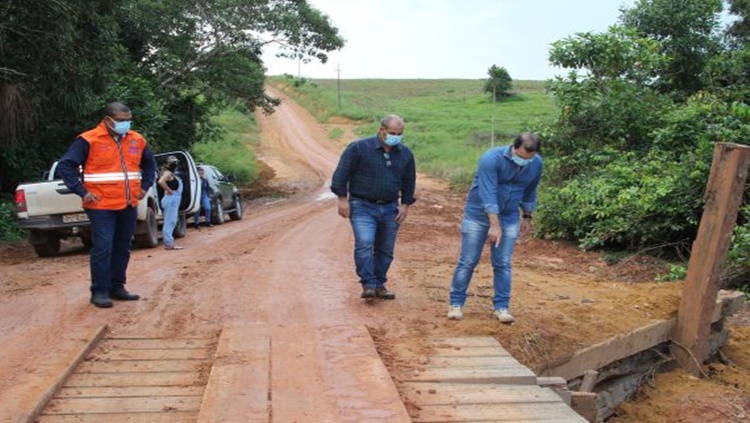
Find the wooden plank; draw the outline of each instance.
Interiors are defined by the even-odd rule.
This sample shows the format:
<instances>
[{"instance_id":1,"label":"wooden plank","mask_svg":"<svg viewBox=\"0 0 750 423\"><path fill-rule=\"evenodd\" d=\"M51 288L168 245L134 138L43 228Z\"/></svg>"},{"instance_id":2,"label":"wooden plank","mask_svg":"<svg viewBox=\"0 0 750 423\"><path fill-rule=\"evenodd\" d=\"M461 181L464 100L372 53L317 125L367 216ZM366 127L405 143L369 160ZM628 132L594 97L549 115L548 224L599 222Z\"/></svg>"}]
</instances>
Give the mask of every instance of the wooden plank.
<instances>
[{"instance_id":1,"label":"wooden plank","mask_svg":"<svg viewBox=\"0 0 750 423\"><path fill-rule=\"evenodd\" d=\"M474 383L478 384L489 383L520 385L536 385L536 375L529 369L520 365L515 367L489 368L473 368L469 367L457 368L427 368L406 378L406 381L438 382L443 383Z\"/></svg>"},{"instance_id":2,"label":"wooden plank","mask_svg":"<svg viewBox=\"0 0 750 423\"><path fill-rule=\"evenodd\" d=\"M419 406L430 405L453 405L486 404L541 403L563 403L562 399L551 390L532 385L526 386L513 385L440 383L406 382L401 385L401 394L406 400Z\"/></svg>"},{"instance_id":3,"label":"wooden plank","mask_svg":"<svg viewBox=\"0 0 750 423\"><path fill-rule=\"evenodd\" d=\"M168 396L192 396L197 395L202 396L205 389L203 386L150 386L146 387L140 386L133 386L131 387L64 387L56 394L56 398L96 397L145 397Z\"/></svg>"},{"instance_id":4,"label":"wooden plank","mask_svg":"<svg viewBox=\"0 0 750 423\"><path fill-rule=\"evenodd\" d=\"M51 360L39 363L34 363L33 371L27 372L24 378L13 385L11 389L4 391L0 403L0 422L32 422L39 414L79 363L87 356L96 344L106 333L106 324L96 326L60 327L60 339L53 345L49 345L47 352Z\"/></svg>"},{"instance_id":5,"label":"wooden plank","mask_svg":"<svg viewBox=\"0 0 750 423\"><path fill-rule=\"evenodd\" d=\"M80 364L76 370L76 373L133 373L140 372L144 373L157 372L198 372L212 365L208 360L114 360L108 361L87 361Z\"/></svg>"},{"instance_id":6,"label":"wooden plank","mask_svg":"<svg viewBox=\"0 0 750 423\"><path fill-rule=\"evenodd\" d=\"M197 372L209 367L211 363L207 360L115 360L113 361L89 361L81 363L76 370L76 373L125 373L148 372L185 372L192 371Z\"/></svg>"},{"instance_id":7,"label":"wooden plank","mask_svg":"<svg viewBox=\"0 0 750 423\"><path fill-rule=\"evenodd\" d=\"M207 349L214 350L214 340L210 338L119 338L107 338L101 345L117 349Z\"/></svg>"},{"instance_id":8,"label":"wooden plank","mask_svg":"<svg viewBox=\"0 0 750 423\"><path fill-rule=\"evenodd\" d=\"M109 423L194 423L196 412L164 412L162 413L113 413L91 414L59 415L40 416L35 422L38 423L100 423L104 422Z\"/></svg>"},{"instance_id":9,"label":"wooden plank","mask_svg":"<svg viewBox=\"0 0 750 423\"><path fill-rule=\"evenodd\" d=\"M449 338L434 338L430 340L430 346L438 348L451 348L474 347L497 347L502 348L501 344L494 338L490 337L453 337Z\"/></svg>"},{"instance_id":10,"label":"wooden plank","mask_svg":"<svg viewBox=\"0 0 750 423\"><path fill-rule=\"evenodd\" d=\"M464 356L468 357L489 356L511 356L508 352L501 348L491 346L487 347L436 347L432 353L434 357L457 357Z\"/></svg>"},{"instance_id":11,"label":"wooden plank","mask_svg":"<svg viewBox=\"0 0 750 423\"><path fill-rule=\"evenodd\" d=\"M266 326L247 324L226 325L222 330L202 404L197 421L205 423L238 421L260 423L269 421L271 395L270 391L271 337Z\"/></svg>"},{"instance_id":12,"label":"wooden plank","mask_svg":"<svg viewBox=\"0 0 750 423\"><path fill-rule=\"evenodd\" d=\"M198 359L205 360L209 359L211 355L210 351L206 349L113 349L99 353L94 358L101 361L112 360L194 360Z\"/></svg>"},{"instance_id":13,"label":"wooden plank","mask_svg":"<svg viewBox=\"0 0 750 423\"><path fill-rule=\"evenodd\" d=\"M447 357L443 356L441 357L432 357L428 358L427 367L509 367L522 365L512 356L469 356Z\"/></svg>"},{"instance_id":14,"label":"wooden plank","mask_svg":"<svg viewBox=\"0 0 750 423\"><path fill-rule=\"evenodd\" d=\"M200 374L195 372L188 372L184 373L152 373L108 374L73 374L65 383L64 387L92 387L101 386L114 387L137 386L202 386L204 383Z\"/></svg>"},{"instance_id":15,"label":"wooden plank","mask_svg":"<svg viewBox=\"0 0 750 423\"><path fill-rule=\"evenodd\" d=\"M715 304L721 275L724 267L738 213L742 200L750 159L750 147L731 143L715 143L713 161L704 199L705 204L696 239L693 244L685 283L683 288L673 340L672 353L684 368L697 375L702 372L702 364L707 357L712 312Z\"/></svg>"},{"instance_id":16,"label":"wooden plank","mask_svg":"<svg viewBox=\"0 0 750 423\"><path fill-rule=\"evenodd\" d=\"M103 413L114 411L121 413L149 413L171 411L195 412L199 410L202 398L201 396L163 396L161 397L120 397L98 398L56 398L50 401L42 414L47 415L57 415Z\"/></svg>"},{"instance_id":17,"label":"wooden plank","mask_svg":"<svg viewBox=\"0 0 750 423\"><path fill-rule=\"evenodd\" d=\"M541 370L539 374L543 376L560 376L569 381L583 375L586 370L592 369L597 370L609 364L653 347L670 339L678 320L674 319L656 321L648 325L627 333L621 334L602 342L583 349L576 352L565 362L554 367ZM734 308L734 302L740 301L741 292L724 295L720 295L714 306L716 311L713 315L716 321L723 316L722 310Z\"/></svg>"},{"instance_id":18,"label":"wooden plank","mask_svg":"<svg viewBox=\"0 0 750 423\"><path fill-rule=\"evenodd\" d=\"M427 422L459 422L482 421L522 423L545 421L559 423L582 423L587 421L563 403L521 403L519 404L474 404L466 406L446 405L426 405L416 412L413 419L414 423Z\"/></svg>"},{"instance_id":19,"label":"wooden plank","mask_svg":"<svg viewBox=\"0 0 750 423\"><path fill-rule=\"evenodd\" d=\"M597 423L599 419L598 398L596 393L592 392L572 392L571 402L571 406L575 412L582 416L587 421L591 423Z\"/></svg>"}]
</instances>

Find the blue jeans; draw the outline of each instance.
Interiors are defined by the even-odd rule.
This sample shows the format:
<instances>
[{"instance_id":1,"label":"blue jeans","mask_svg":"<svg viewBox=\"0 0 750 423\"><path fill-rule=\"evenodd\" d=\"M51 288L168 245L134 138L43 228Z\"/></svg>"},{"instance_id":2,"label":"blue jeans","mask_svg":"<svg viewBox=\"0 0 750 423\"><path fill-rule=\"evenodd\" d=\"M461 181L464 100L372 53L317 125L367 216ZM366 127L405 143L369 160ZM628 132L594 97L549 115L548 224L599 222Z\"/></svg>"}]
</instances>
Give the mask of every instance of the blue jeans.
<instances>
[{"instance_id":1,"label":"blue jeans","mask_svg":"<svg viewBox=\"0 0 750 423\"><path fill-rule=\"evenodd\" d=\"M205 221L208 225L211 221L211 201L209 195L202 195L200 200L201 206L204 211ZM199 227L200 219L200 208L194 215L194 223L195 227Z\"/></svg>"},{"instance_id":2,"label":"blue jeans","mask_svg":"<svg viewBox=\"0 0 750 423\"><path fill-rule=\"evenodd\" d=\"M164 195L161 200L161 202L164 219L162 231L164 245L170 247L175 245L173 234L174 229L177 223L182 191L182 184L180 180L178 189L173 192L172 195Z\"/></svg>"},{"instance_id":3,"label":"blue jeans","mask_svg":"<svg viewBox=\"0 0 750 423\"><path fill-rule=\"evenodd\" d=\"M354 257L356 272L364 288L382 288L387 281L387 273L394 257L395 244L399 225L395 220L398 213L398 201L380 205L357 199L350 199L350 219L355 240Z\"/></svg>"},{"instance_id":4,"label":"blue jeans","mask_svg":"<svg viewBox=\"0 0 750 423\"><path fill-rule=\"evenodd\" d=\"M90 251L91 292L108 295L111 289L126 285L126 272L130 257L130 249L131 241L135 231L137 216L137 207L127 207L121 210L102 210L84 209L90 221L90 226L92 234L92 247Z\"/></svg>"},{"instance_id":5,"label":"blue jeans","mask_svg":"<svg viewBox=\"0 0 750 423\"><path fill-rule=\"evenodd\" d=\"M475 268L479 262L489 229L489 223L475 221L464 218L461 227L461 248L460 257L452 279L450 295L450 305L463 306L466 300L468 288ZM513 251L519 230L519 222L518 215L506 217L501 217L502 235L500 246L490 246L494 290L493 304L495 309L509 309L511 289L511 264Z\"/></svg>"}]
</instances>

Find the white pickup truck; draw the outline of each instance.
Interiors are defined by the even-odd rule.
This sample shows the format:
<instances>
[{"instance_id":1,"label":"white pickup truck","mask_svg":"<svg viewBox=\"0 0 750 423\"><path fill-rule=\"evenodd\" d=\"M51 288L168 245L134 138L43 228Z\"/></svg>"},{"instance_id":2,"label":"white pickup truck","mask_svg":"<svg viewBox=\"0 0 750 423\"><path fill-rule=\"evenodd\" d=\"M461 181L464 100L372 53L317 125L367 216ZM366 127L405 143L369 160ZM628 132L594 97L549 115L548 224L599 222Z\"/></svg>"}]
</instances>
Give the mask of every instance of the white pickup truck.
<instances>
[{"instance_id":1,"label":"white pickup truck","mask_svg":"<svg viewBox=\"0 0 750 423\"><path fill-rule=\"evenodd\" d=\"M28 230L30 243L40 257L56 256L59 252L61 239L78 236L87 248L91 246L91 237L89 221L82 207L81 198L66 187L60 176L56 174L57 162L55 162L49 172L45 172L44 180L40 182L20 184L16 189L15 195L16 209L19 226ZM182 178L184 185L178 221L174 234L177 238L184 237L187 231L186 216L198 210L201 186L195 162L189 153L180 151L156 154L157 170L168 156L175 155L181 163L175 173ZM163 194L155 182L145 197L139 202L137 223L134 242L137 247L156 247L159 241L159 227L163 220L160 199Z\"/></svg>"}]
</instances>

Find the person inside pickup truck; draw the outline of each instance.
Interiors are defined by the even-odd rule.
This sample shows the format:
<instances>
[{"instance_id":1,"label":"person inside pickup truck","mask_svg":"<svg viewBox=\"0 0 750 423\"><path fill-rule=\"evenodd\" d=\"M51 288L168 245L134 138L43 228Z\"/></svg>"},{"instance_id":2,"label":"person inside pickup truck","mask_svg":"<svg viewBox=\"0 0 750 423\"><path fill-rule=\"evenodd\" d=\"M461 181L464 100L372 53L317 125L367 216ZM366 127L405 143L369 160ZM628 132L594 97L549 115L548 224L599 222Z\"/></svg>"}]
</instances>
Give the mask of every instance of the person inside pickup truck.
<instances>
[{"instance_id":1,"label":"person inside pickup truck","mask_svg":"<svg viewBox=\"0 0 750 423\"><path fill-rule=\"evenodd\" d=\"M156 165L153 154L146 145L146 141L140 133L131 130L132 116L130 109L122 102L112 102L105 107L105 116L96 127L81 134L76 138L59 161L58 169L66 186L82 198L83 207L89 219L92 236L92 247L90 251L91 293L91 303L100 308L112 307L112 299L124 301L135 301L141 297L125 290L127 268L130 257L130 248L136 225L138 200L142 200L155 181Z\"/></svg>"},{"instance_id":2,"label":"person inside pickup truck","mask_svg":"<svg viewBox=\"0 0 750 423\"><path fill-rule=\"evenodd\" d=\"M168 156L162 168L161 176L158 181L159 186L163 189L164 195L161 199L161 204L164 217L163 229L162 231L165 248L167 250L181 250L184 248L176 245L173 233L177 223L180 203L181 202L183 186L182 181L175 173L179 165L179 160L174 156Z\"/></svg>"}]
</instances>

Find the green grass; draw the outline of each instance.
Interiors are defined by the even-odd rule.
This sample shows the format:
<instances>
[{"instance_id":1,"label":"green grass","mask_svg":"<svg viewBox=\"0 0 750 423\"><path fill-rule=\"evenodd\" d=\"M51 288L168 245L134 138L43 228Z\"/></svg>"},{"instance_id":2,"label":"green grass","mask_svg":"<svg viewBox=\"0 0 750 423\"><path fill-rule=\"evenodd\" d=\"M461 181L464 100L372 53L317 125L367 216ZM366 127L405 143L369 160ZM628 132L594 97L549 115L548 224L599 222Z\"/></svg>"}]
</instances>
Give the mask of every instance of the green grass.
<instances>
[{"instance_id":1,"label":"green grass","mask_svg":"<svg viewBox=\"0 0 750 423\"><path fill-rule=\"evenodd\" d=\"M218 125L222 130L220 137L214 141L195 144L192 148L192 154L198 162L203 162L217 166L225 175L232 175L240 182L251 182L257 178L258 169L255 157L250 145L257 145L259 141L258 128L253 116L234 110L227 110L212 118L212 122Z\"/></svg>"},{"instance_id":2,"label":"green grass","mask_svg":"<svg viewBox=\"0 0 750 423\"><path fill-rule=\"evenodd\" d=\"M508 144L516 134L551 122L557 116L552 97L544 92L544 81L514 81L512 96L493 104L489 95L482 94L483 80L380 80L376 79L356 80L303 80L287 77L269 77L269 84L281 89L313 114L319 121L324 122L334 116L342 116L361 123L360 135L365 136L377 132L379 119L386 114L394 113L403 117L407 123L404 141L416 154L418 171L448 180L454 187L464 187L471 182L478 157L493 144L493 128L495 146Z\"/></svg>"}]
</instances>

